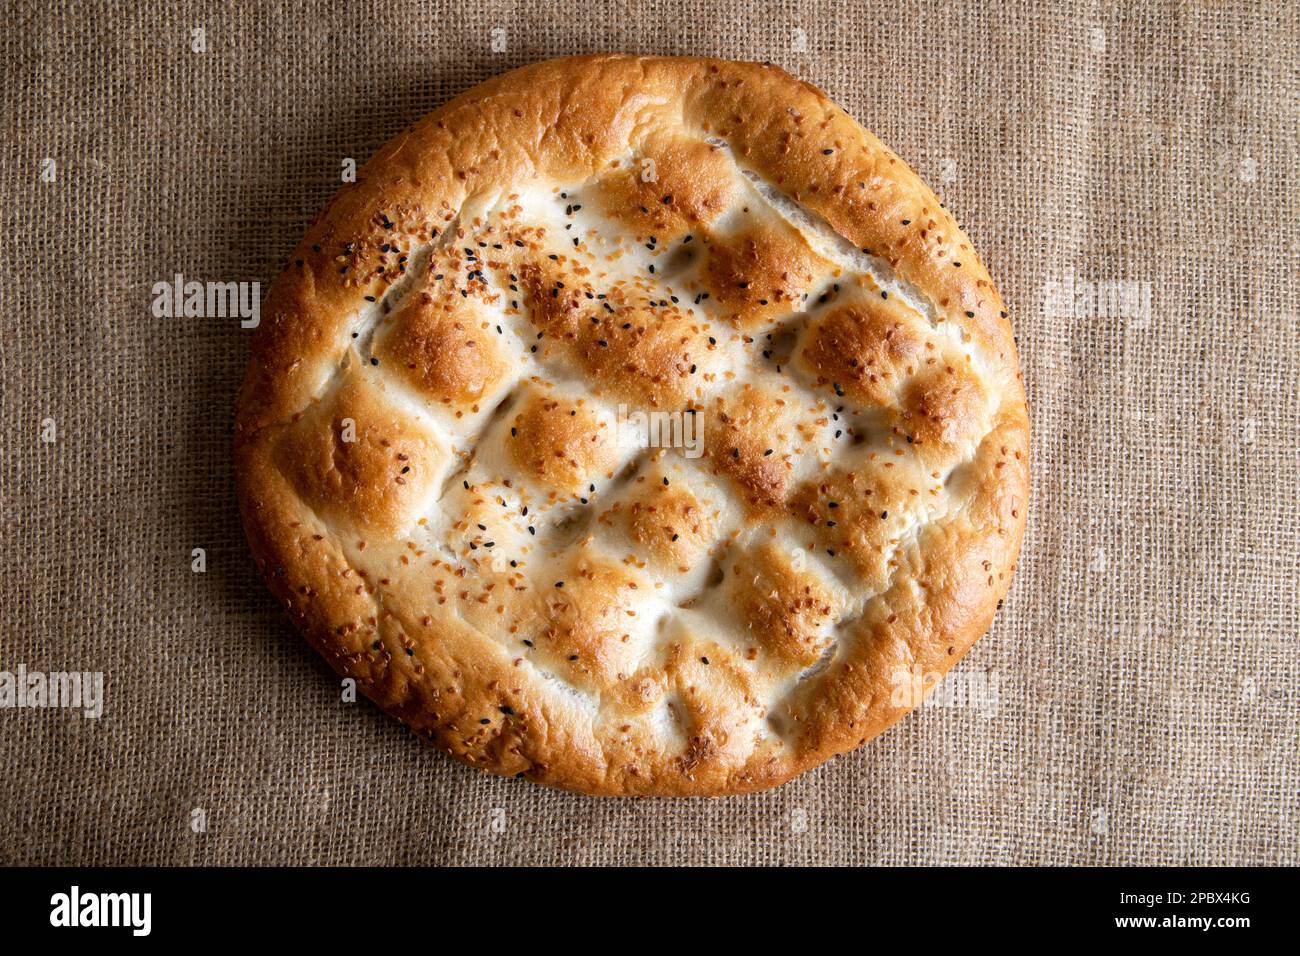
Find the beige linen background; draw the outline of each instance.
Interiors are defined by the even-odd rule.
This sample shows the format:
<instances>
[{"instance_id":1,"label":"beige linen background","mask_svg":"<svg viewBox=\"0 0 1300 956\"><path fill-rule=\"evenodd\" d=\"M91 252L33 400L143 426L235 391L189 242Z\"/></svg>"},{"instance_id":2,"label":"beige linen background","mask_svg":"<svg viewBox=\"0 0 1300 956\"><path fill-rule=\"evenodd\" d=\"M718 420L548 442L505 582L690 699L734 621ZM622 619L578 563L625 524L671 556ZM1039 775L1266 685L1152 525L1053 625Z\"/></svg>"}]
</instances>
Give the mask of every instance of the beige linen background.
<instances>
[{"instance_id":1,"label":"beige linen background","mask_svg":"<svg viewBox=\"0 0 1300 956\"><path fill-rule=\"evenodd\" d=\"M1300 489L1297 5L980 3L524 2L64 5L8 0L1 11L3 284L0 288L0 669L103 671L107 704L98 722L61 710L0 710L0 863L1296 863L1300 858L1297 655ZM338 185L344 158L364 159L406 124L488 76L547 56L613 50L771 60L818 86L891 145L946 197L1006 295L1019 338L1035 428L1032 514L1016 583L992 630L955 672L982 694L963 705L927 707L869 746L765 795L712 801L591 800L471 771L429 749L366 703L342 704L337 679L296 636L251 567L236 513L230 455L233 402L250 341L235 319L154 319L151 286L173 278L267 283ZM194 547L207 549L207 573L190 570ZM43 420L53 419L58 440L42 442Z\"/></svg>"}]
</instances>

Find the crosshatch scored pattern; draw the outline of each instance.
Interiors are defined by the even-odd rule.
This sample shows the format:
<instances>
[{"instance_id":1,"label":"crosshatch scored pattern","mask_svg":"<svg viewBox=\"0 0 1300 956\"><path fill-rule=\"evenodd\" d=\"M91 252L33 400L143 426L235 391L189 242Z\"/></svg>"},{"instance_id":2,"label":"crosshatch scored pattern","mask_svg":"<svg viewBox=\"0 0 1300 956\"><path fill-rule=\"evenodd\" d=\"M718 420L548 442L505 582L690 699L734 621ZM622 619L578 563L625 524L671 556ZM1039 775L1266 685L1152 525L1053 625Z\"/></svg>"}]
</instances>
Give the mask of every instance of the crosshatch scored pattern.
<instances>
[{"instance_id":1,"label":"crosshatch scored pattern","mask_svg":"<svg viewBox=\"0 0 1300 956\"><path fill-rule=\"evenodd\" d=\"M990 279L948 212L902 161L818 92L772 67L701 60L596 57L544 63L489 82L442 108L385 147L310 231L268 298L241 401L238 452L244 520L264 575L314 645L379 704L463 760L491 770L592 793L727 793L766 788L870 738L908 710L893 695L898 673L944 673L985 629L1008 587L1024 524L1028 481L1027 414L1006 313ZM694 416L704 453L655 446L627 423L633 414Z\"/></svg>"}]
</instances>

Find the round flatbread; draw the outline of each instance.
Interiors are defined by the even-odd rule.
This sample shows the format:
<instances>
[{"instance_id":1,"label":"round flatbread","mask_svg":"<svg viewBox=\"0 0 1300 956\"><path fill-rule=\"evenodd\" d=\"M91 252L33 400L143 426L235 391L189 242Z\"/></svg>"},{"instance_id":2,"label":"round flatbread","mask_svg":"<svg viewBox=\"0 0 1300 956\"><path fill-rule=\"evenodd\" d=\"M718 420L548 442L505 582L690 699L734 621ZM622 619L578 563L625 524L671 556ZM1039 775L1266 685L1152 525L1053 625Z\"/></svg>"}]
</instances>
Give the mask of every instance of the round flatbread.
<instances>
[{"instance_id":1,"label":"round flatbread","mask_svg":"<svg viewBox=\"0 0 1300 956\"><path fill-rule=\"evenodd\" d=\"M901 716L984 632L1009 585L1024 529L1028 484L1028 419L1015 345L1000 295L954 219L907 165L818 90L771 65L610 55L548 61L492 79L435 111L380 150L313 225L267 296L238 408L236 451L242 515L257 565L308 641L381 707L456 757L479 768L593 794L725 794L768 788L872 738Z\"/></svg>"}]
</instances>

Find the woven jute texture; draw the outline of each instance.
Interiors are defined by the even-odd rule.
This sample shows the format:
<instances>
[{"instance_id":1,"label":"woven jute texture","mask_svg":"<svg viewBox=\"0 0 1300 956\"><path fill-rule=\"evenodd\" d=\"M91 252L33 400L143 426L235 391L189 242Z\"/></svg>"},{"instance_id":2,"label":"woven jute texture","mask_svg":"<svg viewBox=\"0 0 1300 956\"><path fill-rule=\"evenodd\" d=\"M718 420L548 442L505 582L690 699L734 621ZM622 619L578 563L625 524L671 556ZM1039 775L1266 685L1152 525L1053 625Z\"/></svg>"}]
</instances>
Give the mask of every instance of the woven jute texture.
<instances>
[{"instance_id":1,"label":"woven jute texture","mask_svg":"<svg viewBox=\"0 0 1300 956\"><path fill-rule=\"evenodd\" d=\"M0 861L7 863L735 863L1297 863L1300 834L1297 662L1300 462L1296 4L1160 4L728 2L332 4L53 4L3 5L0 308L0 670L103 672L104 714L96 721L69 709L0 709ZM1031 519L1014 587L989 634L957 669L944 695L865 748L764 795L724 800L595 800L474 772L431 750L367 703L343 703L338 680L295 634L253 569L238 521L231 465L232 406L250 343L237 319L154 317L152 286L174 278L267 283L338 186L345 159L363 160L406 124L492 74L555 55L609 50L773 61L822 89L906 158L958 214L1010 304L1030 398L1034 441Z\"/></svg>"}]
</instances>

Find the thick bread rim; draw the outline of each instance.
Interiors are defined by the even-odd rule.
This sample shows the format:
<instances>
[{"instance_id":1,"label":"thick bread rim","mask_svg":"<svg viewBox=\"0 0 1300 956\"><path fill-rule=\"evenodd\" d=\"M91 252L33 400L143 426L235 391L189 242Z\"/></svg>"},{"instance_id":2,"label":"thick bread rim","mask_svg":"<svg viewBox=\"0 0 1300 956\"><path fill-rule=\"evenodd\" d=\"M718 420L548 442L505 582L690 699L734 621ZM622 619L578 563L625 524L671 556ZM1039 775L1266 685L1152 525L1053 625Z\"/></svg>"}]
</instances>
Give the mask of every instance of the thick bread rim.
<instances>
[{"instance_id":1,"label":"thick bread rim","mask_svg":"<svg viewBox=\"0 0 1300 956\"><path fill-rule=\"evenodd\" d=\"M550 60L501 75L451 100L382 147L312 225L268 293L239 399L235 435L238 495L250 548L270 588L311 644L344 676L352 678L377 705L453 755L476 766L590 794L721 795L769 788L873 738L910 710L867 658L849 665L810 712L796 746L736 766L685 763L674 757L634 774L604 762L598 750L576 745L573 729L533 722L527 731L470 739L460 719L497 705L510 660L494 653L466 655L464 643L449 639L443 663L421 679L403 654L382 662L367 658L364 634L341 633L337 621L366 619L382 612L379 599L339 580L343 551L331 536L295 532L305 507L278 473L270 437L309 408L349 348L348 321L368 295L383 294L385 278L361 284L339 266L339 247L373 248L392 225L393 211L443 224L476 193L532 180L564 182L591 176L635 142L646 111L676 104L684 127L725 142L741 167L768 182L923 298L933 322L953 322L981 356L985 387L1000 398L978 451L978 484L957 527L925 555L925 605L875 620L872 631L880 642L904 645L919 672L943 675L988 628L1008 589L1023 536L1029 485L1029 424L1016 347L1002 300L965 235L912 169L818 90L773 66L706 59L599 55ZM459 682L453 694L428 694L433 673Z\"/></svg>"}]
</instances>

